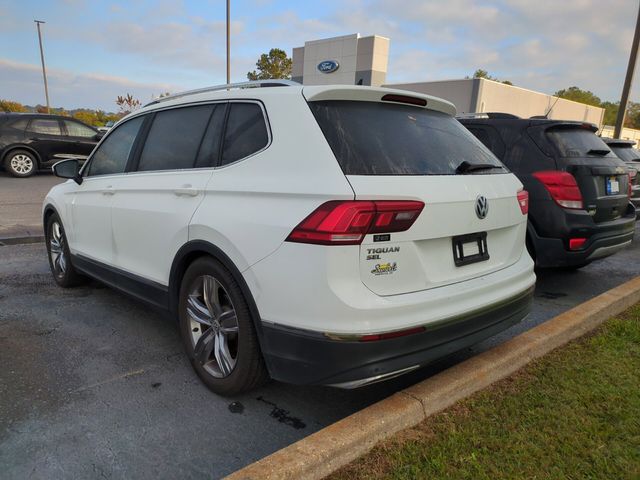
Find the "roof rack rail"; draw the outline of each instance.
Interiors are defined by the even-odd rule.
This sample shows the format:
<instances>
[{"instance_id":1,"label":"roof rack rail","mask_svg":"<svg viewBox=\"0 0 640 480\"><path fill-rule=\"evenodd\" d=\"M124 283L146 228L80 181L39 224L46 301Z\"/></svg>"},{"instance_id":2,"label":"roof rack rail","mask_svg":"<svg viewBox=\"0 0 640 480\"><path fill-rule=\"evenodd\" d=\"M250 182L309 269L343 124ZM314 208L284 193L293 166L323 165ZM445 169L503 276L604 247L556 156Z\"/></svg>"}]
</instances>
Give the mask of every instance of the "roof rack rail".
<instances>
[{"instance_id":1,"label":"roof rack rail","mask_svg":"<svg viewBox=\"0 0 640 480\"><path fill-rule=\"evenodd\" d=\"M513 114L502 112L472 112L468 113L461 114L456 116L456 118L480 118L501 119L518 119L522 118Z\"/></svg>"},{"instance_id":2,"label":"roof rack rail","mask_svg":"<svg viewBox=\"0 0 640 480\"><path fill-rule=\"evenodd\" d=\"M144 105L145 107L163 102L165 101L172 100L186 96L215 91L237 89L271 87L294 86L300 86L301 84L297 82L289 80L271 79L267 80L251 81L218 85L181 92L154 100Z\"/></svg>"}]
</instances>

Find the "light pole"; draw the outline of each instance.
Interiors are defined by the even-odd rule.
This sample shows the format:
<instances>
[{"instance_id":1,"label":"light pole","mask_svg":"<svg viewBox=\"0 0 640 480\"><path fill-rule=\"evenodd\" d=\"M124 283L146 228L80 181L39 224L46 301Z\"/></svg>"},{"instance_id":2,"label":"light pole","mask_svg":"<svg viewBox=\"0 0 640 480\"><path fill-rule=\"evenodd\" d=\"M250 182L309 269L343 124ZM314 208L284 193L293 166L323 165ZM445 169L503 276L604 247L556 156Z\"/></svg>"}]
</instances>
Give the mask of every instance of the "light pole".
<instances>
[{"instance_id":1,"label":"light pole","mask_svg":"<svg viewBox=\"0 0 640 480\"><path fill-rule=\"evenodd\" d=\"M226 83L228 84L232 83L230 81L230 0L227 0L226 3Z\"/></svg>"},{"instance_id":2,"label":"light pole","mask_svg":"<svg viewBox=\"0 0 640 480\"><path fill-rule=\"evenodd\" d=\"M626 110L635 69L640 39L640 7L639 9L631 51L621 99L619 106L614 132L614 138L619 139L621 133L626 113Z\"/></svg>"},{"instance_id":3,"label":"light pole","mask_svg":"<svg viewBox=\"0 0 640 480\"><path fill-rule=\"evenodd\" d=\"M40 51L42 67L44 83L46 101L47 113L50 113L50 106L47 81L45 63L42 42L41 30L40 25L45 23L44 21L34 20L37 25L38 34Z\"/></svg>"}]
</instances>

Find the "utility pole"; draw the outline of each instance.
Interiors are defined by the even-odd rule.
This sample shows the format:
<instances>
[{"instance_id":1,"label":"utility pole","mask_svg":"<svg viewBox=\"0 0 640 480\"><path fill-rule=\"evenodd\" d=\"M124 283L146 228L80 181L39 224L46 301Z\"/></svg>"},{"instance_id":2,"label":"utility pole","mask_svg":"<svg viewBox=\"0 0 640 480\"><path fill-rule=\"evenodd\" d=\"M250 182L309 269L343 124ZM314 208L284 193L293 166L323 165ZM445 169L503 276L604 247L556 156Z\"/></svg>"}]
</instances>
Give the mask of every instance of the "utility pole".
<instances>
[{"instance_id":1,"label":"utility pole","mask_svg":"<svg viewBox=\"0 0 640 480\"><path fill-rule=\"evenodd\" d=\"M226 3L226 83L230 84L230 41L230 0L227 0Z\"/></svg>"},{"instance_id":2,"label":"utility pole","mask_svg":"<svg viewBox=\"0 0 640 480\"><path fill-rule=\"evenodd\" d=\"M33 21L37 24L40 52L44 83L46 101L47 113L50 113L50 106L47 80L45 64L43 49L41 31L40 25L46 23L43 21L35 20Z\"/></svg>"},{"instance_id":3,"label":"utility pole","mask_svg":"<svg viewBox=\"0 0 640 480\"><path fill-rule=\"evenodd\" d=\"M625 80L623 88L621 100L619 106L614 133L614 138L619 139L623 127L627 106L635 69L640 39L640 6L639 8L635 31Z\"/></svg>"}]
</instances>

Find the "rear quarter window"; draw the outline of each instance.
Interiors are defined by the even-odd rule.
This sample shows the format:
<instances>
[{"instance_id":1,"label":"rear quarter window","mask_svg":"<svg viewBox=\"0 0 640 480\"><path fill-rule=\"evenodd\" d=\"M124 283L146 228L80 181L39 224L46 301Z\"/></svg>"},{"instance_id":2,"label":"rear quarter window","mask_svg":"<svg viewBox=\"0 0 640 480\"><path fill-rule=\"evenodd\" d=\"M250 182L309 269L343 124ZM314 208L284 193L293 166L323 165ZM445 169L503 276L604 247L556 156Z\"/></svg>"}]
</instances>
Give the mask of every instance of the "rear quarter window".
<instances>
[{"instance_id":1,"label":"rear quarter window","mask_svg":"<svg viewBox=\"0 0 640 480\"><path fill-rule=\"evenodd\" d=\"M488 149L454 118L444 113L411 106L379 102L339 101L309 102L311 110L345 175L452 175L463 161L473 164L486 164L495 165L495 169L489 169L485 173L507 173L506 169Z\"/></svg>"},{"instance_id":2,"label":"rear quarter window","mask_svg":"<svg viewBox=\"0 0 640 480\"><path fill-rule=\"evenodd\" d=\"M267 146L269 141L269 136L266 121L261 106L255 103L244 103L232 102L229 106L229 111L224 138L223 151L220 165L226 165L237 161L247 157L261 150Z\"/></svg>"}]
</instances>

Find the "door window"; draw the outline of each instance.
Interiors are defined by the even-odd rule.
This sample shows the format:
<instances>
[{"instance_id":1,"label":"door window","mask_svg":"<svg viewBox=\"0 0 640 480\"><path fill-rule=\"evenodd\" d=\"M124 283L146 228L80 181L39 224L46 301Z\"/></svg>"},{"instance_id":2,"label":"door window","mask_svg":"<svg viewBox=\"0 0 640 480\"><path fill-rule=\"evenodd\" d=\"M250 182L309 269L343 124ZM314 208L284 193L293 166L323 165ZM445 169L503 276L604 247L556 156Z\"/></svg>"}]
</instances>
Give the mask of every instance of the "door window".
<instances>
[{"instance_id":1,"label":"door window","mask_svg":"<svg viewBox=\"0 0 640 480\"><path fill-rule=\"evenodd\" d=\"M42 118L38 119L33 119L30 123L28 130L33 133L51 135L61 135L60 125L57 119L47 119Z\"/></svg>"},{"instance_id":2,"label":"door window","mask_svg":"<svg viewBox=\"0 0 640 480\"><path fill-rule=\"evenodd\" d=\"M155 116L140 157L137 171L151 171L185 169L193 168L195 163L197 154L213 109L213 105L178 108L157 112Z\"/></svg>"},{"instance_id":3,"label":"door window","mask_svg":"<svg viewBox=\"0 0 640 480\"><path fill-rule=\"evenodd\" d=\"M226 109L226 103L216 105L200 147L195 166L197 168L204 168L216 166L218 160L220 148L222 132L223 128Z\"/></svg>"},{"instance_id":4,"label":"door window","mask_svg":"<svg viewBox=\"0 0 640 480\"><path fill-rule=\"evenodd\" d=\"M253 154L267 146L268 142L268 131L262 109L258 104L252 103L231 103L227 124L224 141L223 153L221 161L221 165L229 164Z\"/></svg>"},{"instance_id":5,"label":"door window","mask_svg":"<svg viewBox=\"0 0 640 480\"><path fill-rule=\"evenodd\" d=\"M124 172L135 139L143 122L143 117L141 116L125 122L119 126L108 135L93 154L87 175L91 176L115 174Z\"/></svg>"},{"instance_id":6,"label":"door window","mask_svg":"<svg viewBox=\"0 0 640 480\"><path fill-rule=\"evenodd\" d=\"M96 136L96 132L90 128L84 125L74 121L64 120L65 125L69 136L84 137L90 138Z\"/></svg>"}]
</instances>

